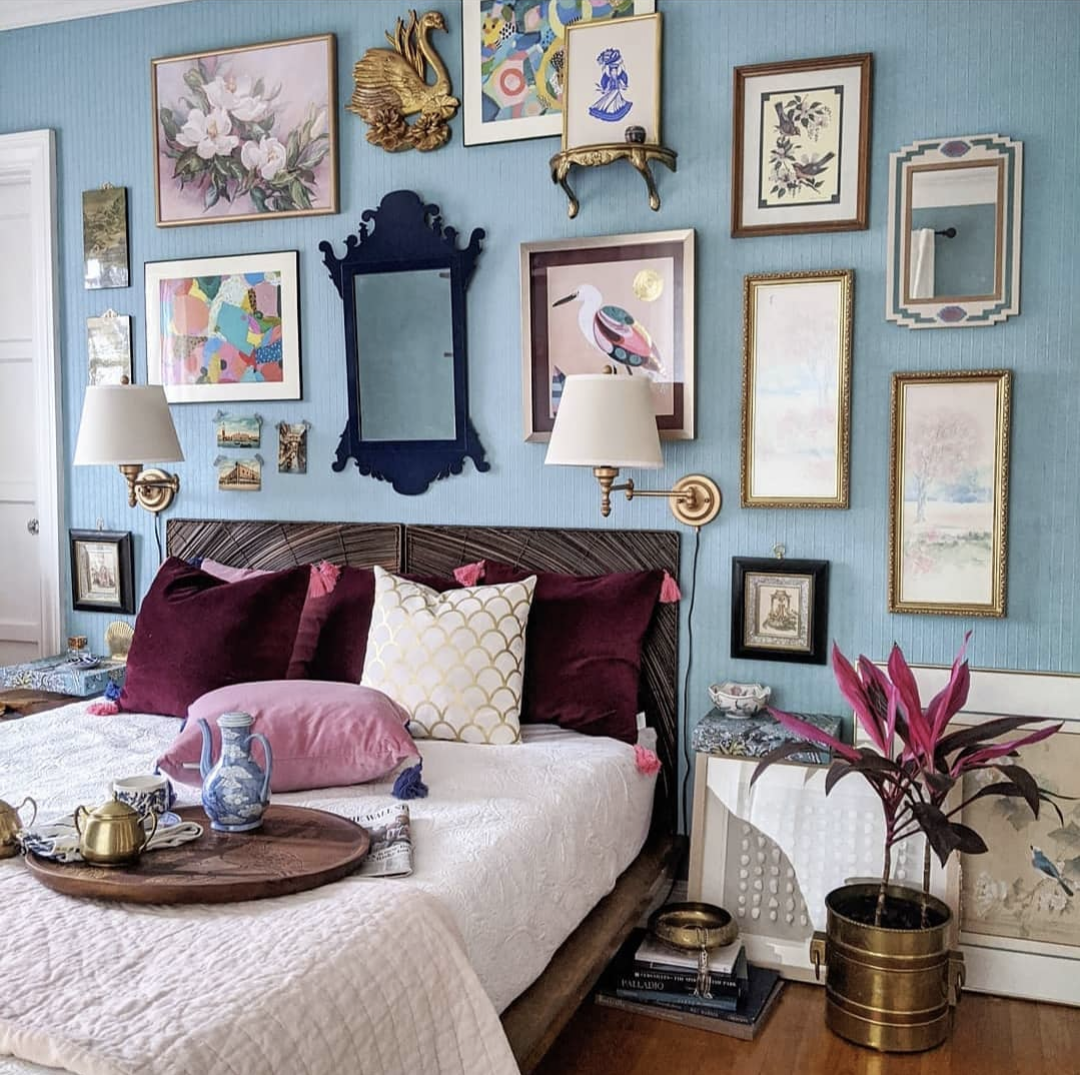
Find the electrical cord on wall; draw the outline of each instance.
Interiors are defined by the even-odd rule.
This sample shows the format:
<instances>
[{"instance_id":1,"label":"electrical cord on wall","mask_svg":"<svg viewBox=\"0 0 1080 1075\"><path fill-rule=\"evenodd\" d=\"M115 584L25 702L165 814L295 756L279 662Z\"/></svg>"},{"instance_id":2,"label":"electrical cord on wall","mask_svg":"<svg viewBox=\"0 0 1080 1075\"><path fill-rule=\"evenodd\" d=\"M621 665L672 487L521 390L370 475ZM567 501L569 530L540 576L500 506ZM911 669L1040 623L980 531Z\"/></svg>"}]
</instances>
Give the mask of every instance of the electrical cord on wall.
<instances>
[{"instance_id":1,"label":"electrical cord on wall","mask_svg":"<svg viewBox=\"0 0 1080 1075\"><path fill-rule=\"evenodd\" d=\"M153 513L154 535L156 543L159 560L159 566L164 560L162 539L160 529L160 512Z\"/></svg>"},{"instance_id":2,"label":"electrical cord on wall","mask_svg":"<svg viewBox=\"0 0 1080 1075\"><path fill-rule=\"evenodd\" d=\"M689 698L689 685L693 659L693 617L696 599L698 562L701 537L701 527L695 527L695 538L691 574L691 591L688 612L687 651L687 662L684 677L682 697L683 708L681 726L682 750L685 768L682 784L681 799L683 822L688 832L690 821L687 800L687 794L691 768L691 757L688 726Z\"/></svg>"}]
</instances>

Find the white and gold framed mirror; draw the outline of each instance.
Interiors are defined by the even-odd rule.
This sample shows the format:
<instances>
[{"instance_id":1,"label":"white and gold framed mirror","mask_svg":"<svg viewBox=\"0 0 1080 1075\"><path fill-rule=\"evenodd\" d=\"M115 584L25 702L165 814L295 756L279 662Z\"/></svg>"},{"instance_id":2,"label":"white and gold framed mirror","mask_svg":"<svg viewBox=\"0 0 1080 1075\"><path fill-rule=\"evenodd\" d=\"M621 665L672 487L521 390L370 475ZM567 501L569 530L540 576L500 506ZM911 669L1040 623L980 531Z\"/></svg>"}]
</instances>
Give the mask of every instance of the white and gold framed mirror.
<instances>
[{"instance_id":1,"label":"white and gold framed mirror","mask_svg":"<svg viewBox=\"0 0 1080 1075\"><path fill-rule=\"evenodd\" d=\"M1019 313L1022 194L1022 143L997 134L917 141L890 155L889 218L886 318L908 328L970 327L995 324Z\"/></svg>"}]
</instances>

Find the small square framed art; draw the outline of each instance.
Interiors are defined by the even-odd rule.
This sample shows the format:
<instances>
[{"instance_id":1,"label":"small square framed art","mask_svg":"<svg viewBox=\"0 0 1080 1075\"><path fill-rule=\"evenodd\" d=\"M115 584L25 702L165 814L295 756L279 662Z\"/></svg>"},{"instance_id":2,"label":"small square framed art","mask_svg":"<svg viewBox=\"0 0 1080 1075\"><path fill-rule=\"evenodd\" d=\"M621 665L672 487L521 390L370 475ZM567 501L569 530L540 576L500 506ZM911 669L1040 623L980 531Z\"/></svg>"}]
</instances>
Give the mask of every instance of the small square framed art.
<instances>
[{"instance_id":1,"label":"small square framed art","mask_svg":"<svg viewBox=\"0 0 1080 1075\"><path fill-rule=\"evenodd\" d=\"M732 561L732 600L731 657L738 658L825 664L827 656L829 562L816 560L757 559L735 557Z\"/></svg>"},{"instance_id":2,"label":"small square framed art","mask_svg":"<svg viewBox=\"0 0 1080 1075\"><path fill-rule=\"evenodd\" d=\"M131 614L135 611L132 533L97 530L73 530L69 532L70 539L72 606L79 611L110 611Z\"/></svg>"}]
</instances>

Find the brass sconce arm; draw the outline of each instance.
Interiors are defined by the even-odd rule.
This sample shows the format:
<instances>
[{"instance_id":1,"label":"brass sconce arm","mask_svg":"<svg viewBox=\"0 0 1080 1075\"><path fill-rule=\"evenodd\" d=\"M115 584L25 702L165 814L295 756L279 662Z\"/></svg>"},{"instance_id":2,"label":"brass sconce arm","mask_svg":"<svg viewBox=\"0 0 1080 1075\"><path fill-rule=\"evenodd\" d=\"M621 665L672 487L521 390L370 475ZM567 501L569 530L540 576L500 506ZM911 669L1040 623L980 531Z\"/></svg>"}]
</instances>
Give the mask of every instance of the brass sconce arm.
<instances>
[{"instance_id":1,"label":"brass sconce arm","mask_svg":"<svg viewBox=\"0 0 1080 1075\"><path fill-rule=\"evenodd\" d=\"M179 476L154 468L144 469L141 464L121 464L119 469L127 481L129 507L138 505L155 514L168 508L179 489Z\"/></svg>"},{"instance_id":2,"label":"brass sconce arm","mask_svg":"<svg viewBox=\"0 0 1080 1075\"><path fill-rule=\"evenodd\" d=\"M663 497L669 499L671 512L680 523L695 527L700 527L711 521L718 515L722 505L722 495L716 483L704 475L688 475L676 482L674 488L669 490L638 489L631 478L615 485L620 470L615 467L594 467L593 471L601 489L601 515L607 517L611 511L611 493L624 491L628 501L638 497Z\"/></svg>"}]
</instances>

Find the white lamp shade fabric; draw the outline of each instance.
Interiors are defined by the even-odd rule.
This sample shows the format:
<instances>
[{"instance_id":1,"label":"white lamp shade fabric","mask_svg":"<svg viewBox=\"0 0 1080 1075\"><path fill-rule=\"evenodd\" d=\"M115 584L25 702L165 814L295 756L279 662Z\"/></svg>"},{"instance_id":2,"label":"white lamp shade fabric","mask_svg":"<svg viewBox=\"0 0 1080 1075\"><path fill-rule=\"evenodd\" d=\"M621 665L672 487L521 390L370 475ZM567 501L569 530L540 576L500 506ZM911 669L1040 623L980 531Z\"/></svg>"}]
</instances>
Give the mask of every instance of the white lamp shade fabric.
<instances>
[{"instance_id":1,"label":"white lamp shade fabric","mask_svg":"<svg viewBox=\"0 0 1080 1075\"><path fill-rule=\"evenodd\" d=\"M661 448L649 380L646 376L611 374L567 376L544 462L550 465L606 466L656 469L662 466Z\"/></svg>"},{"instance_id":2,"label":"white lamp shade fabric","mask_svg":"<svg viewBox=\"0 0 1080 1075\"><path fill-rule=\"evenodd\" d=\"M87 386L74 456L74 465L121 465L184 461L183 455L162 386L110 385L112 386Z\"/></svg>"}]
</instances>

